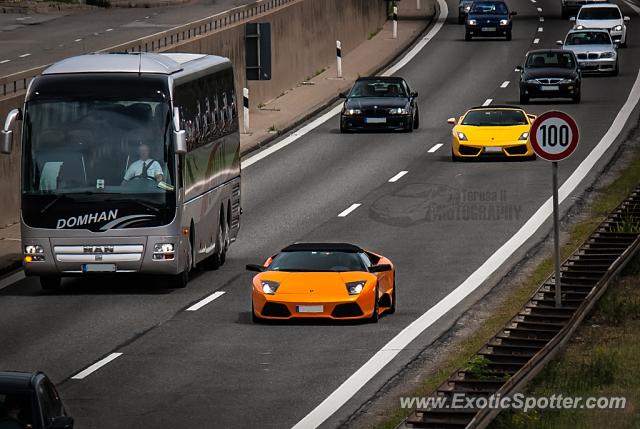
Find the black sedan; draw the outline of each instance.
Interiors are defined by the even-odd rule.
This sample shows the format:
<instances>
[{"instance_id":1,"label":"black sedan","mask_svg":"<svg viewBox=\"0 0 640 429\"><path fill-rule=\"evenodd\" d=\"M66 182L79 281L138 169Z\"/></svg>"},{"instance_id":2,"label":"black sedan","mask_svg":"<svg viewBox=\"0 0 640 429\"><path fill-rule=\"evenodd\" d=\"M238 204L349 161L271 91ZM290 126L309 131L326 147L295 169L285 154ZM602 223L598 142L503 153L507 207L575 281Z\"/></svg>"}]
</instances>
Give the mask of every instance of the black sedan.
<instances>
[{"instance_id":1,"label":"black sedan","mask_svg":"<svg viewBox=\"0 0 640 429\"><path fill-rule=\"evenodd\" d=\"M357 80L351 90L345 94L341 94L341 97L346 98L340 117L340 129L342 133L359 130L398 130L410 132L419 127L419 114L417 102L417 92L412 92L404 79L397 77L365 77Z\"/></svg>"},{"instance_id":2,"label":"black sedan","mask_svg":"<svg viewBox=\"0 0 640 429\"><path fill-rule=\"evenodd\" d=\"M488 1L475 1L468 12L465 27L465 40L470 40L474 37L505 37L509 42L512 38L512 17L518 14L515 12L510 12L508 7L505 2L501 1L490 0Z\"/></svg>"},{"instance_id":3,"label":"black sedan","mask_svg":"<svg viewBox=\"0 0 640 429\"><path fill-rule=\"evenodd\" d=\"M558 49L549 49L545 50L535 50L527 53L523 65L516 68L520 73L520 104L527 104L531 98L569 98L575 103L579 103L581 98L581 74L575 54L571 51Z\"/></svg>"},{"instance_id":4,"label":"black sedan","mask_svg":"<svg viewBox=\"0 0 640 429\"><path fill-rule=\"evenodd\" d=\"M74 423L73 419L68 416L56 389L46 375L41 372L32 373L24 372L0 372L0 429L72 429Z\"/></svg>"}]
</instances>

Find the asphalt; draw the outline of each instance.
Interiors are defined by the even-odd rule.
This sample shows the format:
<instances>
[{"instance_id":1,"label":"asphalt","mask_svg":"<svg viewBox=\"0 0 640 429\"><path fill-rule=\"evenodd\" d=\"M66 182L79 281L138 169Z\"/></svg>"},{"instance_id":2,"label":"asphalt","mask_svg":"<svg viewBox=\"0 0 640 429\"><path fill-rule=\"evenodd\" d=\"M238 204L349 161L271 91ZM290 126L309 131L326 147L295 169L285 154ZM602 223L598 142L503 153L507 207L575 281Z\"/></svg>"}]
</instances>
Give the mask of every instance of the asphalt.
<instances>
[{"instance_id":1,"label":"asphalt","mask_svg":"<svg viewBox=\"0 0 640 429\"><path fill-rule=\"evenodd\" d=\"M0 76L8 75L32 68L52 63L63 58L89 52L93 52L163 31L225 11L237 6L252 3L256 0L193 0L187 5L178 5L149 8L126 8L92 9L71 11L55 15L51 14L23 15L12 14L6 16L0 15Z\"/></svg>"},{"instance_id":2,"label":"asphalt","mask_svg":"<svg viewBox=\"0 0 640 429\"><path fill-rule=\"evenodd\" d=\"M567 32L570 23L560 20L559 3L554 0L511 0L511 7L519 12L514 27L514 41L480 40L465 43L463 27L456 25L455 3L448 1L452 15L441 31L400 73L420 95L421 129L411 134L339 134L336 117L285 148L243 170L243 215L240 235L220 272L198 272L185 290L161 290L152 281L102 282L70 280L55 294L42 294L35 279L24 279L0 291L0 367L6 369L44 370L55 380L80 428L155 428L159 427L286 428L298 422L402 329L454 289L520 228L550 195L550 165L543 161L450 163L449 158L450 127L445 120L491 98L494 103L517 103L517 74L513 71L529 48L551 46ZM253 325L250 318L250 274L243 271L245 263L259 263L289 242L315 239L350 241L384 254L395 262L398 272L398 313L382 318L378 324L300 323ZM582 104L535 103L527 108L533 114L557 107L573 115L581 126L581 142L576 152L559 166L562 183L599 141L624 103L640 69L640 30L639 17L622 2L624 13L630 15L628 48L621 51L621 76L584 78ZM324 424L335 428L435 338L491 286L491 281L425 332ZM83 380L70 380L71 376L113 351L123 355ZM510 266L550 230L550 223L502 266L491 280L507 273ZM197 312L185 312L184 308L218 290L226 293ZM569 200L574 200L615 152L610 150ZM355 202L363 205L343 219L336 216ZM465 198L460 215L447 216L459 198ZM499 220L489 216L496 207L508 208ZM403 169L410 172L396 183L387 180ZM536 7L542 7L545 21L540 24ZM445 145L433 153L427 152L438 142ZM464 213L486 213L480 220ZM627 127L637 123L637 114Z\"/></svg>"}]
</instances>

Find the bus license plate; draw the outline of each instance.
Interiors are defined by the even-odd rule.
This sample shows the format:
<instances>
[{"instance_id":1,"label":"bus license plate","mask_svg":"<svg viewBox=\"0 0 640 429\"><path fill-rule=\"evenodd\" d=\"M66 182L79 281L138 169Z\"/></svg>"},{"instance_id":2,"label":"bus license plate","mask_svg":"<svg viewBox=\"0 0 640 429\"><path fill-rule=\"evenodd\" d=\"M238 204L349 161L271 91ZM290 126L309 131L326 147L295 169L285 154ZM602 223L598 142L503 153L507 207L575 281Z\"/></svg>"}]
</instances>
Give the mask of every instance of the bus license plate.
<instances>
[{"instance_id":1,"label":"bus license plate","mask_svg":"<svg viewBox=\"0 0 640 429\"><path fill-rule=\"evenodd\" d=\"M86 273L87 272L115 272L116 270L116 265L114 264L83 264L82 267L82 271Z\"/></svg>"}]
</instances>

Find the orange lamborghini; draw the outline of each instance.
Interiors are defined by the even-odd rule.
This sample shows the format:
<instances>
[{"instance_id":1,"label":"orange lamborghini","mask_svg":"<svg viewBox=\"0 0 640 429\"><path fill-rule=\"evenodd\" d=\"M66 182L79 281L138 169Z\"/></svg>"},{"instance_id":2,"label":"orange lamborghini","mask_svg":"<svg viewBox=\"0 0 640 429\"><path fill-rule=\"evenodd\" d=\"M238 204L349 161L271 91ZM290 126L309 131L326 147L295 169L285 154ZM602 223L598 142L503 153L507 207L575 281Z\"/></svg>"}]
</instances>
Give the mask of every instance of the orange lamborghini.
<instances>
[{"instance_id":1,"label":"orange lamborghini","mask_svg":"<svg viewBox=\"0 0 640 429\"><path fill-rule=\"evenodd\" d=\"M252 311L254 323L264 319L325 318L342 320L367 319L375 323L383 312L394 313L396 305L395 272L392 262L382 256L362 249L355 245L340 243L297 243L284 248L279 253L271 257L262 265L247 265L247 270L259 272L253 277L252 292Z\"/></svg>"}]
</instances>

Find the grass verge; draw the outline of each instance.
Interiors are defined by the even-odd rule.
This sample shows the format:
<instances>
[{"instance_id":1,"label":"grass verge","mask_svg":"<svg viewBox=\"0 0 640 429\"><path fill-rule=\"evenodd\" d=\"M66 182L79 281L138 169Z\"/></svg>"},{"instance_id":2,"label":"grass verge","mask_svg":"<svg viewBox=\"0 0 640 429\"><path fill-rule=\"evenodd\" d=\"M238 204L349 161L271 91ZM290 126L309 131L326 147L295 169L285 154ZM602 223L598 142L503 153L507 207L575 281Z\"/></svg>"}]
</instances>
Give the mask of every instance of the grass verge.
<instances>
[{"instance_id":1,"label":"grass verge","mask_svg":"<svg viewBox=\"0 0 640 429\"><path fill-rule=\"evenodd\" d=\"M454 343L445 361L427 377L411 392L407 392L407 396L425 396L430 394L443 382L458 369L467 366L477 351L515 315L538 287L553 271L553 261L551 255L542 261L527 278L522 279L489 318L480 323L476 331L471 335ZM640 149L634 148L627 164L619 173L613 182L595 191L595 195L588 207L583 208L582 212L587 214L584 219L572 226L568 239L561 249L562 260L566 259L593 231L606 217L614 209L619 205L640 182ZM399 408L399 402L397 407L387 411L383 420L374 429L392 429L398 426L413 410ZM512 427L507 424L499 428ZM535 425L531 427L547 427Z\"/></svg>"}]
</instances>

